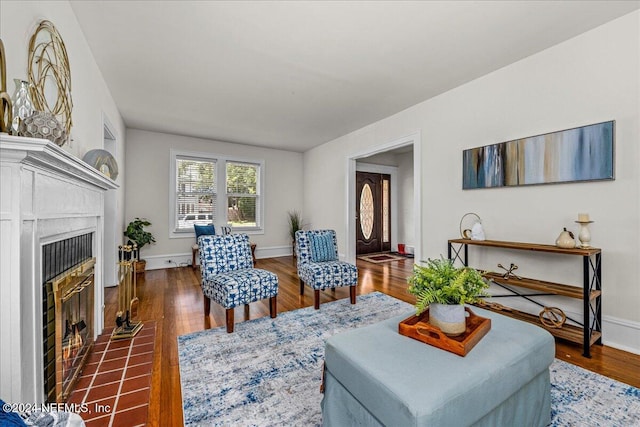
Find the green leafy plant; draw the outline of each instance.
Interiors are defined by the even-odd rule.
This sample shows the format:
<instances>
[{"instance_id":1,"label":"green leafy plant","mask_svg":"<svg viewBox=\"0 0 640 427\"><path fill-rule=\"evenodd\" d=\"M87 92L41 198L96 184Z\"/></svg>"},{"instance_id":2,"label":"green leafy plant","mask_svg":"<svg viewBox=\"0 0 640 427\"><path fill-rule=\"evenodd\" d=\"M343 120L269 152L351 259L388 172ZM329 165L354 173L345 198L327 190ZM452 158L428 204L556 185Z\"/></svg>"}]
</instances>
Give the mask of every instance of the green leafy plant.
<instances>
[{"instance_id":1,"label":"green leafy plant","mask_svg":"<svg viewBox=\"0 0 640 427\"><path fill-rule=\"evenodd\" d=\"M407 280L409 285L408 292L416 296L416 311L417 315L425 311L431 303L436 303L452 305L457 304L472 304L482 301L482 297L488 297L487 290L489 285L477 270L467 267L455 268L452 260L442 259L428 259L423 266L414 264L413 273Z\"/></svg>"},{"instance_id":2,"label":"green leafy plant","mask_svg":"<svg viewBox=\"0 0 640 427\"><path fill-rule=\"evenodd\" d=\"M292 211L288 211L287 216L288 214L288 223L290 236L293 242L295 240L295 235L296 231L303 229L303 221L301 215L298 211L294 210Z\"/></svg>"},{"instance_id":3,"label":"green leafy plant","mask_svg":"<svg viewBox=\"0 0 640 427\"><path fill-rule=\"evenodd\" d=\"M131 245L134 243L136 243L139 249L148 244L156 242L154 236L143 228L152 224L146 219L142 218L136 218L128 224L127 228L123 234L129 239L128 244Z\"/></svg>"}]
</instances>

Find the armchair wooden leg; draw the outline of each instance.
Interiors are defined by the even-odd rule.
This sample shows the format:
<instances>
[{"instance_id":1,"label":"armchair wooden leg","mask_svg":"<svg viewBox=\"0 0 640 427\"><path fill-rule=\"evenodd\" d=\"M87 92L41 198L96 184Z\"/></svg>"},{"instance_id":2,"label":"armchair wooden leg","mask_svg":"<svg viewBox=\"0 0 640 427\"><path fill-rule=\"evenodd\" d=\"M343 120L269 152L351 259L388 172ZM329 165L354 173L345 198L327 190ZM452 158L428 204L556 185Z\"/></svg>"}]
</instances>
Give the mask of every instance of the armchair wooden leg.
<instances>
[{"instance_id":1,"label":"armchair wooden leg","mask_svg":"<svg viewBox=\"0 0 640 427\"><path fill-rule=\"evenodd\" d=\"M277 296L274 296L270 298L270 317L272 318L276 318L277 314Z\"/></svg>"},{"instance_id":2,"label":"armchair wooden leg","mask_svg":"<svg viewBox=\"0 0 640 427\"><path fill-rule=\"evenodd\" d=\"M205 295L204 296L204 313L205 317L210 315L210 311L211 302L210 298Z\"/></svg>"},{"instance_id":3,"label":"armchair wooden leg","mask_svg":"<svg viewBox=\"0 0 640 427\"><path fill-rule=\"evenodd\" d=\"M198 253L198 249L192 249L192 268L195 269L196 269L197 264L196 263L196 258Z\"/></svg>"},{"instance_id":4,"label":"armchair wooden leg","mask_svg":"<svg viewBox=\"0 0 640 427\"><path fill-rule=\"evenodd\" d=\"M302 279L299 280L300 284L300 295L304 295L304 283Z\"/></svg>"},{"instance_id":5,"label":"armchair wooden leg","mask_svg":"<svg viewBox=\"0 0 640 427\"><path fill-rule=\"evenodd\" d=\"M356 304L356 286L350 286L350 303L352 304Z\"/></svg>"},{"instance_id":6,"label":"armchair wooden leg","mask_svg":"<svg viewBox=\"0 0 640 427\"><path fill-rule=\"evenodd\" d=\"M247 320L249 319L250 311L249 304L245 304L244 307L244 312L245 320Z\"/></svg>"},{"instance_id":7,"label":"armchair wooden leg","mask_svg":"<svg viewBox=\"0 0 640 427\"><path fill-rule=\"evenodd\" d=\"M227 308L226 311L226 328L228 333L233 333L234 329L234 308Z\"/></svg>"},{"instance_id":8,"label":"armchair wooden leg","mask_svg":"<svg viewBox=\"0 0 640 427\"><path fill-rule=\"evenodd\" d=\"M315 291L314 289L314 309L318 310L320 307L320 291L316 289Z\"/></svg>"}]
</instances>

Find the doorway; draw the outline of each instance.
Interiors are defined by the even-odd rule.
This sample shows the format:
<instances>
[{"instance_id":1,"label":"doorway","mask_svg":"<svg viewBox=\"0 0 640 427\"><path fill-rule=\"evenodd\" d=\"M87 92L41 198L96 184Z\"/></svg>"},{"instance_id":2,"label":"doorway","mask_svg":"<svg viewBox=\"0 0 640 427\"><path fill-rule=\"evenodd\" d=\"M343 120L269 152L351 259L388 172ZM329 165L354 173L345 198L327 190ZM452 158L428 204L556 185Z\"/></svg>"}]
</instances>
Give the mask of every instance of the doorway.
<instances>
[{"instance_id":1,"label":"doorway","mask_svg":"<svg viewBox=\"0 0 640 427\"><path fill-rule=\"evenodd\" d=\"M356 171L356 255L390 251L391 247L391 176L386 174Z\"/></svg>"},{"instance_id":2,"label":"doorway","mask_svg":"<svg viewBox=\"0 0 640 427\"><path fill-rule=\"evenodd\" d=\"M344 259L355 264L358 227L356 223L356 206L360 196L357 192L356 183L356 172L371 172L391 175L390 226L390 243L392 252L396 250L398 243L403 243L408 253L413 254L416 259L420 259L422 251L421 230L421 160L421 136L420 131L376 146L368 147L347 157L345 175L347 179L346 194L346 223L347 235ZM394 167L382 157L392 156L399 161L398 166Z\"/></svg>"}]
</instances>

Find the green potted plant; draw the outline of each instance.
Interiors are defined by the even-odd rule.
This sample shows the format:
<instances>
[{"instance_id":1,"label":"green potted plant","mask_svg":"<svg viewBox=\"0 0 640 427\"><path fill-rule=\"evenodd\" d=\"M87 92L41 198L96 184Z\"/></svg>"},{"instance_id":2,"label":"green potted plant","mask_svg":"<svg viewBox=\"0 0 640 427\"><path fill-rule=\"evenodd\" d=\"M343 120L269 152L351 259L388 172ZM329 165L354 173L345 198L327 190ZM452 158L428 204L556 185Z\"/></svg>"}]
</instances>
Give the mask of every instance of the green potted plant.
<instances>
[{"instance_id":1,"label":"green potted plant","mask_svg":"<svg viewBox=\"0 0 640 427\"><path fill-rule=\"evenodd\" d=\"M288 214L288 219L289 233L291 238L292 244L292 252L294 257L297 256L295 240L295 235L296 231L301 230L303 227L301 214L298 211L294 210L292 211L288 211L287 216Z\"/></svg>"},{"instance_id":2,"label":"green potted plant","mask_svg":"<svg viewBox=\"0 0 640 427\"><path fill-rule=\"evenodd\" d=\"M145 230L144 227L150 226L152 224L146 219L137 217L129 223L124 233L124 234L128 239L128 245L136 244L139 251L147 244L155 243L155 239L151 232ZM146 261L141 259L135 263L134 268L135 272L144 272L146 267Z\"/></svg>"},{"instance_id":3,"label":"green potted plant","mask_svg":"<svg viewBox=\"0 0 640 427\"><path fill-rule=\"evenodd\" d=\"M409 285L408 292L416 296L416 315L420 315L429 307L429 323L439 328L447 335L454 336L464 333L466 329L466 321L464 304L472 304L482 301L483 297L489 296L486 291L489 285L480 272L472 268L466 267L456 268L452 260L440 258L442 259L428 259L423 266L415 263L412 274L407 280Z\"/></svg>"}]
</instances>

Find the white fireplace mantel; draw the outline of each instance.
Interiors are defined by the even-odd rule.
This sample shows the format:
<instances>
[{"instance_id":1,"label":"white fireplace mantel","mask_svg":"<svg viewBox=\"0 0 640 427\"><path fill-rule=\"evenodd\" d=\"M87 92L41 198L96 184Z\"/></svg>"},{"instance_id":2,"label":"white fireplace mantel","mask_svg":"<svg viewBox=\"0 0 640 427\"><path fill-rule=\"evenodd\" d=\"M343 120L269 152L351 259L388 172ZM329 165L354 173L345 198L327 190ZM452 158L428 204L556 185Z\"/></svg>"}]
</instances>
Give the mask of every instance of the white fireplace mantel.
<instances>
[{"instance_id":1,"label":"white fireplace mantel","mask_svg":"<svg viewBox=\"0 0 640 427\"><path fill-rule=\"evenodd\" d=\"M47 140L12 136L0 133L0 349L0 398L8 402L39 403L44 402L42 338L42 287L41 256L44 244L86 233L94 233L93 253L96 258L95 275L94 337L103 330L103 277L102 248L104 229L104 195L107 190L116 189L118 185L89 165Z\"/></svg>"},{"instance_id":2,"label":"white fireplace mantel","mask_svg":"<svg viewBox=\"0 0 640 427\"><path fill-rule=\"evenodd\" d=\"M68 153L48 140L13 136L5 134L0 134L0 160L4 163L17 162L47 171L53 172L94 186L105 190L118 188L117 184L80 159Z\"/></svg>"}]
</instances>

